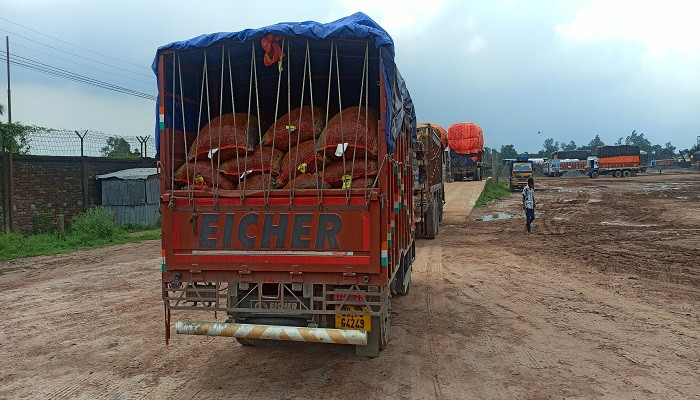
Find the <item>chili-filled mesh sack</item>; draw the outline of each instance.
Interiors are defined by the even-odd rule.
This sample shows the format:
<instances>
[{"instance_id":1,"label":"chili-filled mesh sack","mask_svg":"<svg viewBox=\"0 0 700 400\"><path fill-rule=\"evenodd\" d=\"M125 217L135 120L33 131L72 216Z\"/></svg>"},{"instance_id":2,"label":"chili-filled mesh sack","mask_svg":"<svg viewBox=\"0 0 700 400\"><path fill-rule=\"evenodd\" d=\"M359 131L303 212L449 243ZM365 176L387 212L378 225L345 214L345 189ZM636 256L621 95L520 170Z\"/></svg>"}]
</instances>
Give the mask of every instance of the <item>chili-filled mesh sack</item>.
<instances>
[{"instance_id":1,"label":"chili-filled mesh sack","mask_svg":"<svg viewBox=\"0 0 700 400\"><path fill-rule=\"evenodd\" d=\"M376 159L378 147L377 132L377 124L378 118L374 110L363 107L354 106L344 109L332 118L324 129L319 140L320 150L326 152L326 156L334 159L345 158L352 158L354 153L355 158L365 158L365 151L368 155L368 159ZM341 125L341 113L342 115L342 128Z\"/></svg>"},{"instance_id":2,"label":"chili-filled mesh sack","mask_svg":"<svg viewBox=\"0 0 700 400\"><path fill-rule=\"evenodd\" d=\"M302 189L330 189L331 185L319 177L318 174L301 174L294 179L288 182L283 188L288 190L293 188L297 190Z\"/></svg>"},{"instance_id":3,"label":"chili-filled mesh sack","mask_svg":"<svg viewBox=\"0 0 700 400\"><path fill-rule=\"evenodd\" d=\"M325 166L325 170L319 170L319 174L322 174L324 180L330 184L334 188L343 188L344 184L352 186L352 180L365 177L365 175L370 176L375 176L378 172L378 163L375 161L368 161L366 165L364 161L359 159L354 161L354 170L352 161L345 161L345 166L343 166L343 161L341 160L333 162Z\"/></svg>"},{"instance_id":4,"label":"chili-filled mesh sack","mask_svg":"<svg viewBox=\"0 0 700 400\"><path fill-rule=\"evenodd\" d=\"M234 114L230 113L214 118L201 129L197 137L190 147L188 156L191 159L198 155L200 158L207 157L211 150L216 149L221 152L220 156L213 155L214 158L218 157L222 160L227 160L233 157L237 154L241 154L247 151L252 151L259 138L257 117L251 114L249 119L247 113L235 113L235 125L234 122ZM268 127L263 124L260 128L264 130ZM219 135L219 127L221 124L221 129Z\"/></svg>"},{"instance_id":5,"label":"chili-filled mesh sack","mask_svg":"<svg viewBox=\"0 0 700 400\"><path fill-rule=\"evenodd\" d=\"M212 174L212 167L209 160L205 161L200 161L196 163L189 161L176 170L173 176L173 180L182 183L192 185L198 189L213 189L216 183L217 173L218 175L218 188L226 190L231 190L235 189L235 184L230 181L225 175L217 172ZM189 169L189 183L188 180L188 174L185 168ZM212 182L212 175L214 180Z\"/></svg>"},{"instance_id":6,"label":"chili-filled mesh sack","mask_svg":"<svg viewBox=\"0 0 700 400\"><path fill-rule=\"evenodd\" d=\"M308 140L292 148L282 159L280 165L280 171L276 186L280 187L284 186L289 180L294 178L294 176L305 173L312 173L316 171L316 168L321 169L323 165L323 156L317 153L316 145L313 140Z\"/></svg>"},{"instance_id":7,"label":"chili-filled mesh sack","mask_svg":"<svg viewBox=\"0 0 700 400\"><path fill-rule=\"evenodd\" d=\"M274 188L274 181L272 176L268 173L264 173L262 174L257 174L253 175L249 174L240 180L238 184L238 190L243 190L247 191L256 190L269 190Z\"/></svg>"},{"instance_id":8,"label":"chili-filled mesh sack","mask_svg":"<svg viewBox=\"0 0 700 400\"><path fill-rule=\"evenodd\" d=\"M252 153L248 153L246 158L246 154L236 156L221 164L220 171L225 174L230 175L239 176L248 171L248 173L271 173L278 174L282 158L284 154L278 150L268 146L256 146L256 150Z\"/></svg>"},{"instance_id":9,"label":"chili-filled mesh sack","mask_svg":"<svg viewBox=\"0 0 700 400\"><path fill-rule=\"evenodd\" d=\"M468 122L463 122L461 123L455 123L448 128L448 141L450 149L460 154L472 154L477 153L483 150L484 141L482 129L476 124Z\"/></svg>"},{"instance_id":10,"label":"chili-filled mesh sack","mask_svg":"<svg viewBox=\"0 0 700 400\"><path fill-rule=\"evenodd\" d=\"M365 179L364 177L357 178L352 180L351 185L351 189L371 188L373 187L376 175L374 176L369 176Z\"/></svg>"},{"instance_id":11,"label":"chili-filled mesh sack","mask_svg":"<svg viewBox=\"0 0 700 400\"><path fill-rule=\"evenodd\" d=\"M299 143L319 137L325 122L325 112L319 107L304 106L295 109L279 118L275 124L271 125L263 137L263 144L271 146L274 138L274 147L285 152L294 147ZM301 124L300 121L300 111L301 113ZM289 131L286 126L290 126Z\"/></svg>"}]
</instances>

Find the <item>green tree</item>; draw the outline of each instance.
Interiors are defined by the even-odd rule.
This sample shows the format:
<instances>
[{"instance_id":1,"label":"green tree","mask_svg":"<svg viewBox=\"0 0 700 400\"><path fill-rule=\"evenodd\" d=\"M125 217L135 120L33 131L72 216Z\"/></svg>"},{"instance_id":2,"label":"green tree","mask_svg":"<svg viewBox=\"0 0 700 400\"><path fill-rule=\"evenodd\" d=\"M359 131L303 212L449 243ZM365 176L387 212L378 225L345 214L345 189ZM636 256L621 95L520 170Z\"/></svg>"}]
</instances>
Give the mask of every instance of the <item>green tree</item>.
<instances>
[{"instance_id":1,"label":"green tree","mask_svg":"<svg viewBox=\"0 0 700 400\"><path fill-rule=\"evenodd\" d=\"M124 138L112 136L108 138L106 146L102 147L101 152L104 157L123 158L137 158L141 156L140 152L137 150L131 150L131 146Z\"/></svg>"},{"instance_id":2,"label":"green tree","mask_svg":"<svg viewBox=\"0 0 700 400\"><path fill-rule=\"evenodd\" d=\"M555 152L559 150L560 145L558 141L556 141L552 138L549 138L545 140L543 144L543 148L538 155L542 157L549 158L553 152Z\"/></svg>"},{"instance_id":3,"label":"green tree","mask_svg":"<svg viewBox=\"0 0 700 400\"><path fill-rule=\"evenodd\" d=\"M630 145L634 145L638 146L640 150L647 151L649 154L651 151L651 142L645 138L643 133L638 133L634 129L631 134L625 138L625 144Z\"/></svg>"},{"instance_id":4,"label":"green tree","mask_svg":"<svg viewBox=\"0 0 700 400\"><path fill-rule=\"evenodd\" d=\"M501 161L507 159L513 159L517 158L518 154L513 145L509 144L510 145L502 145L499 152L499 158Z\"/></svg>"},{"instance_id":5,"label":"green tree","mask_svg":"<svg viewBox=\"0 0 700 400\"><path fill-rule=\"evenodd\" d=\"M27 154L30 148L29 141L29 134L43 128L25 125L21 123L0 123L0 151L4 153L10 151L10 147L14 153L23 154Z\"/></svg>"},{"instance_id":6,"label":"green tree","mask_svg":"<svg viewBox=\"0 0 700 400\"><path fill-rule=\"evenodd\" d=\"M658 145L651 146L654 151L654 159L670 159L675 157L676 151L675 153L676 147L669 142L668 142L662 147Z\"/></svg>"},{"instance_id":7,"label":"green tree","mask_svg":"<svg viewBox=\"0 0 700 400\"><path fill-rule=\"evenodd\" d=\"M578 148L574 141L572 140L567 144L563 142L560 143L560 149L564 151L568 151L575 150Z\"/></svg>"},{"instance_id":8,"label":"green tree","mask_svg":"<svg viewBox=\"0 0 700 400\"><path fill-rule=\"evenodd\" d=\"M603 141L600 138L598 134L596 134L596 136L589 142L588 146L591 150L595 150L597 147L605 145Z\"/></svg>"},{"instance_id":9,"label":"green tree","mask_svg":"<svg viewBox=\"0 0 700 400\"><path fill-rule=\"evenodd\" d=\"M5 107L3 104L0 104L0 116L4 115Z\"/></svg>"},{"instance_id":10,"label":"green tree","mask_svg":"<svg viewBox=\"0 0 700 400\"><path fill-rule=\"evenodd\" d=\"M615 143L614 145L622 145L624 140L623 136L622 138L621 136Z\"/></svg>"}]
</instances>

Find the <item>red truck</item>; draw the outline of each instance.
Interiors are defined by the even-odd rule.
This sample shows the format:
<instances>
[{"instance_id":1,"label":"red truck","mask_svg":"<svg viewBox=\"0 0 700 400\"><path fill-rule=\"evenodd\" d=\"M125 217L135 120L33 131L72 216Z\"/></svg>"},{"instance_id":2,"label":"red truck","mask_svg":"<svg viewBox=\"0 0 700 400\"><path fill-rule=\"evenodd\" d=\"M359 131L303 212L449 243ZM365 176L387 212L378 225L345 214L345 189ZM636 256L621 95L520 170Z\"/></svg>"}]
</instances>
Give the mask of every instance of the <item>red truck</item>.
<instances>
[{"instance_id":1,"label":"red truck","mask_svg":"<svg viewBox=\"0 0 700 400\"><path fill-rule=\"evenodd\" d=\"M592 156L587 159L586 173L591 178L596 178L600 175L604 175L609 174L615 177L626 177L635 176L641 171L640 162L640 151L638 146L632 145L618 145L614 146L599 146L596 150L597 156Z\"/></svg>"},{"instance_id":2,"label":"red truck","mask_svg":"<svg viewBox=\"0 0 700 400\"><path fill-rule=\"evenodd\" d=\"M356 354L376 357L389 340L391 295L408 293L414 249L411 152L416 133L415 111L407 88L395 64L393 43L387 32L361 12L327 24L312 22L281 24L233 33L210 34L160 47L154 62L159 87L157 128L161 182L162 244L162 297L164 302L166 342L170 337L172 313L184 311L187 318L176 321L176 333L234 337L245 346L264 339L356 345Z\"/></svg>"},{"instance_id":3,"label":"red truck","mask_svg":"<svg viewBox=\"0 0 700 400\"><path fill-rule=\"evenodd\" d=\"M417 128L417 138L413 154L413 175L414 179L413 188L414 216L416 237L434 239L439 231L439 225L442 219L443 207L445 201L443 164L446 154L441 133L445 129L436 124L426 123L418 123Z\"/></svg>"}]
</instances>

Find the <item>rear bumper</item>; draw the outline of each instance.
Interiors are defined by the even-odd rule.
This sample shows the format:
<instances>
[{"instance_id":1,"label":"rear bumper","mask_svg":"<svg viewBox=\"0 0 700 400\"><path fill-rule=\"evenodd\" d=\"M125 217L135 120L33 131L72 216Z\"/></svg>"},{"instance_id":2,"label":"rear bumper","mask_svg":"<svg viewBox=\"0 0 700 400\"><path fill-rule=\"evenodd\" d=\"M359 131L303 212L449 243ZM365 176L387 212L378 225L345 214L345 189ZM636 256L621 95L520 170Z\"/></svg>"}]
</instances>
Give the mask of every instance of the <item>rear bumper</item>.
<instances>
[{"instance_id":1,"label":"rear bumper","mask_svg":"<svg viewBox=\"0 0 700 400\"><path fill-rule=\"evenodd\" d=\"M176 322L176 333L181 334L215 336L234 337L244 339L253 339L276 340L336 344L367 345L367 331L324 328L313 328L286 326L228 323L181 320Z\"/></svg>"}]
</instances>

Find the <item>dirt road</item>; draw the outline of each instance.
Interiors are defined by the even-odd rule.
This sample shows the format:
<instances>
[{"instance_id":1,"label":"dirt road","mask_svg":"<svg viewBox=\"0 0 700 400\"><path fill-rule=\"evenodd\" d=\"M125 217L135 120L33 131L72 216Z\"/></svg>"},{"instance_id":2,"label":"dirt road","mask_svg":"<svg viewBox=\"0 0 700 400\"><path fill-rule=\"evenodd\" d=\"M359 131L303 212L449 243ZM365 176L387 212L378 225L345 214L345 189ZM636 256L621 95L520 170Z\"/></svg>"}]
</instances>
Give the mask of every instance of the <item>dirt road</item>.
<instances>
[{"instance_id":1,"label":"dirt road","mask_svg":"<svg viewBox=\"0 0 700 400\"><path fill-rule=\"evenodd\" d=\"M518 194L469 213L478 182L448 183L444 219L437 240L419 240L410 294L392 299L392 338L388 348L376 359L358 358L351 347L286 343L259 348L242 347L232 339L174 335L169 347L164 346L162 304L160 297L160 243L153 241L0 264L0 302L6 306L0 324L0 398L158 398L179 399L202 398L481 398L536 399L559 398L700 398L700 211L700 173L616 179L542 179L537 182L538 211L533 234L527 236ZM481 217L500 212L514 217L484 222Z\"/></svg>"}]
</instances>

